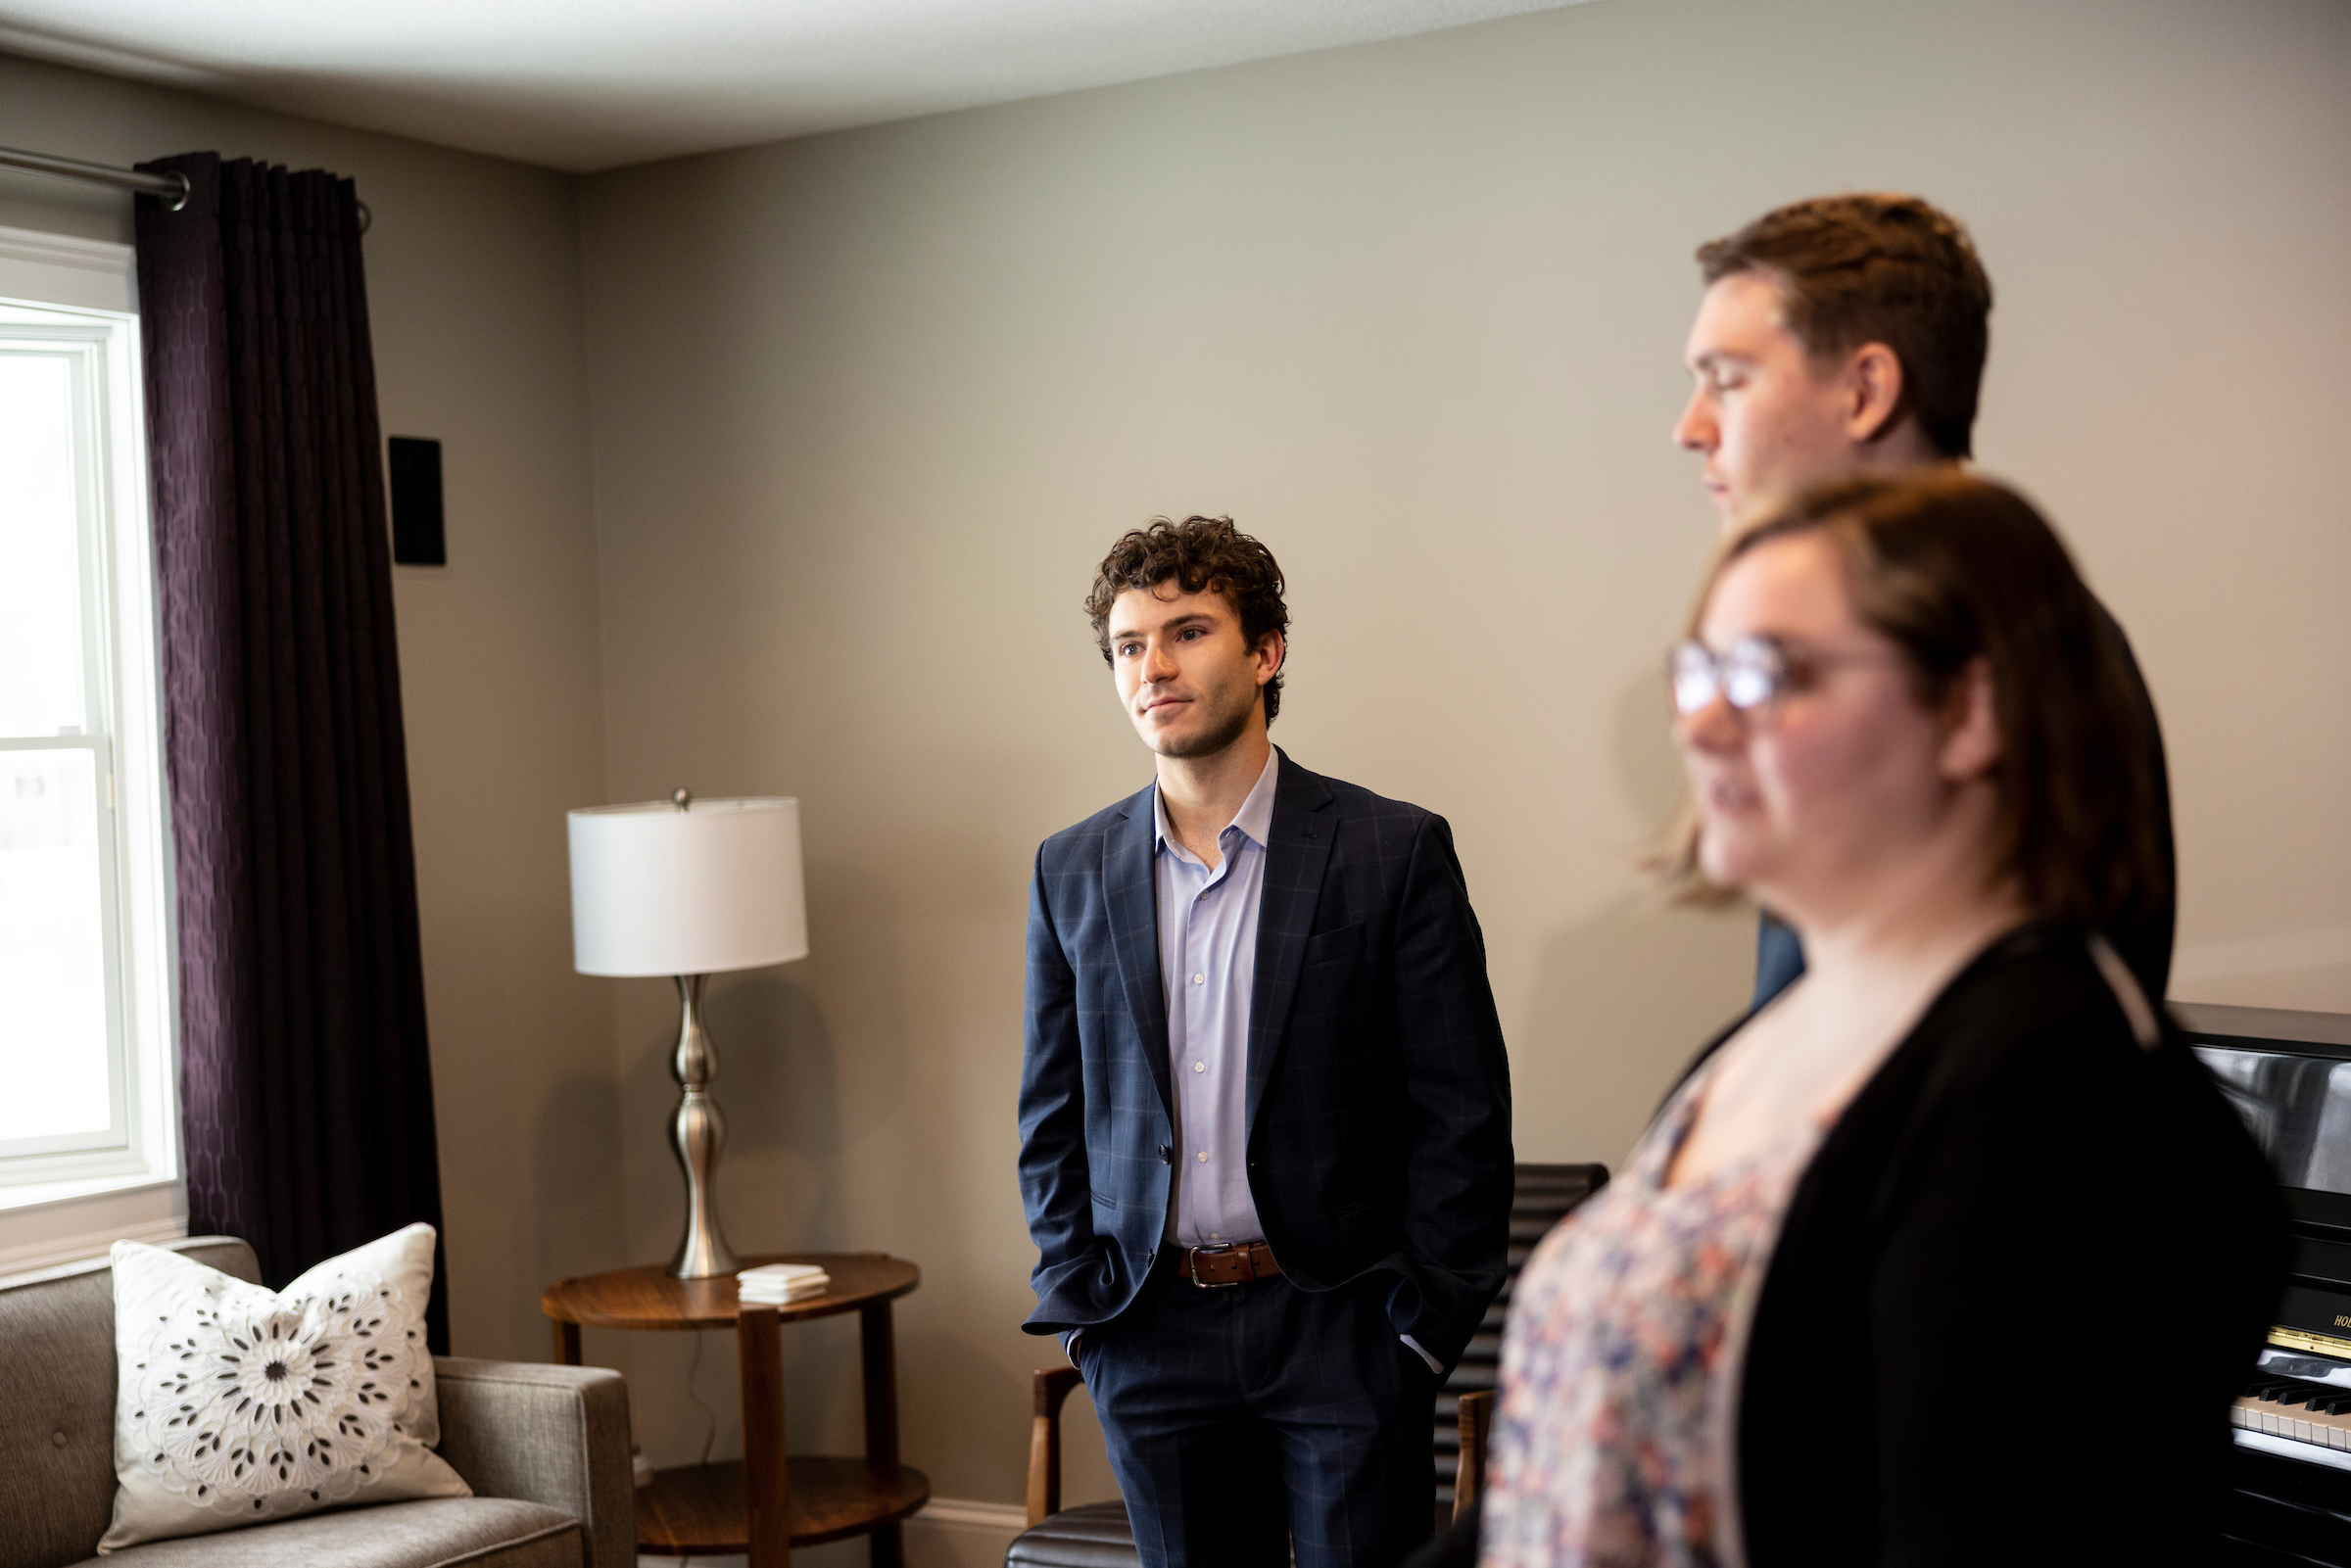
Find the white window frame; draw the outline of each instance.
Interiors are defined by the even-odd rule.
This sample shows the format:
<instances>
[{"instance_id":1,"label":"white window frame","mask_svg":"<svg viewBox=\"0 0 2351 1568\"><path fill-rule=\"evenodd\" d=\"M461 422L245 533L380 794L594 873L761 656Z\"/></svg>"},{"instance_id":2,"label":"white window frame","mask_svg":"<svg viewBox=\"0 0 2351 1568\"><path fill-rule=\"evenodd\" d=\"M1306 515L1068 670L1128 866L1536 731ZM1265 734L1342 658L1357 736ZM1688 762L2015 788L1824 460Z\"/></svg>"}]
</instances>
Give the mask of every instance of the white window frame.
<instances>
[{"instance_id":1,"label":"white window frame","mask_svg":"<svg viewBox=\"0 0 2351 1568\"><path fill-rule=\"evenodd\" d=\"M83 562L86 714L82 736L0 740L0 750L84 748L93 752L102 818L113 830L101 836L108 949L111 1128L102 1133L24 1140L0 1148L0 1212L178 1182L180 1175L173 890L162 751L157 607L133 253L129 247L0 227L0 347L28 340L55 347L72 363Z\"/></svg>"}]
</instances>

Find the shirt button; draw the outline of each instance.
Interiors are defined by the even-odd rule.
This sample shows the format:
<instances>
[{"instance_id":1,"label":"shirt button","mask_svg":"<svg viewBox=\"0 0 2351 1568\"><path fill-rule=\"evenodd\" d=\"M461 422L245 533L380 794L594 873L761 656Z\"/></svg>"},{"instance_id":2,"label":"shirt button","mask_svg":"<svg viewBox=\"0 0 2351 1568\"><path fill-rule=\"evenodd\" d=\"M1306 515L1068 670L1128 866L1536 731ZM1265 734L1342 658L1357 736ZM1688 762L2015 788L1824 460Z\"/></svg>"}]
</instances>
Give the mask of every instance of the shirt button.
<instances>
[{"instance_id":1,"label":"shirt button","mask_svg":"<svg viewBox=\"0 0 2351 1568\"><path fill-rule=\"evenodd\" d=\"M1221 1233L1212 1232L1211 1237L1212 1241L1223 1241Z\"/></svg>"},{"instance_id":2,"label":"shirt button","mask_svg":"<svg viewBox=\"0 0 2351 1568\"><path fill-rule=\"evenodd\" d=\"M1197 984L1204 983L1204 975L1196 973L1192 977L1192 983Z\"/></svg>"},{"instance_id":3,"label":"shirt button","mask_svg":"<svg viewBox=\"0 0 2351 1568\"><path fill-rule=\"evenodd\" d=\"M1201 1072L1205 1071L1204 1063L1194 1063L1194 1072Z\"/></svg>"},{"instance_id":4,"label":"shirt button","mask_svg":"<svg viewBox=\"0 0 2351 1568\"><path fill-rule=\"evenodd\" d=\"M1199 1151L1197 1158L1200 1163L1206 1163L1209 1157L1208 1151Z\"/></svg>"}]
</instances>

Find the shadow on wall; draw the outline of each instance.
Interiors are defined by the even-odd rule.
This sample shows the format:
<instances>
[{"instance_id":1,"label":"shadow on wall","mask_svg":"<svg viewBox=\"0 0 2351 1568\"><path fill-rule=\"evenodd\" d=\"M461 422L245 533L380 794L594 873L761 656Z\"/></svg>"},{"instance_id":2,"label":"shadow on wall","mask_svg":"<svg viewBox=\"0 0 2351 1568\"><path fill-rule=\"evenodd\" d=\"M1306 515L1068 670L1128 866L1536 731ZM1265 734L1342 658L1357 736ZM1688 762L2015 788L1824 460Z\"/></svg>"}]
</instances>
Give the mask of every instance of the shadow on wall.
<instances>
[{"instance_id":1,"label":"shadow on wall","mask_svg":"<svg viewBox=\"0 0 2351 1568\"><path fill-rule=\"evenodd\" d=\"M1662 829L1681 799L1686 775L1674 736L1662 649L1655 668L1628 682L1619 692L1612 711L1609 729L1610 751L1623 788L1643 820Z\"/></svg>"},{"instance_id":2,"label":"shadow on wall","mask_svg":"<svg viewBox=\"0 0 2351 1568\"><path fill-rule=\"evenodd\" d=\"M781 969L711 977L704 997L704 1022L719 1058L713 1092L725 1118L726 1134L717 1186L718 1209L726 1236L740 1254L839 1247L843 1231L840 1088L832 1030L810 994ZM669 1142L669 1125L680 1096L671 1067L675 1041L674 1001L660 1032L642 1035L624 1077L630 1163L639 1171L633 1228L640 1262L666 1261L684 1229L684 1179Z\"/></svg>"},{"instance_id":3,"label":"shadow on wall","mask_svg":"<svg viewBox=\"0 0 2351 1568\"><path fill-rule=\"evenodd\" d=\"M619 1087L606 1076L576 1076L557 1082L542 1105L534 1136L532 1166L534 1200L527 1211L536 1220L536 1280L542 1283L627 1265L631 1259L619 1216L624 1212L620 1154L623 1136ZM633 1334L598 1334L593 1348L584 1347L584 1360L635 1377ZM555 1360L552 1325L540 1313L535 1291L528 1302L537 1331L522 1358Z\"/></svg>"},{"instance_id":4,"label":"shadow on wall","mask_svg":"<svg viewBox=\"0 0 2351 1568\"><path fill-rule=\"evenodd\" d=\"M536 1278L548 1281L623 1265L626 1251L613 1218L622 1212L619 1155L623 1135L618 1087L609 1077L579 1075L555 1083L539 1110L532 1165L535 1194L531 1212L537 1216Z\"/></svg>"},{"instance_id":5,"label":"shadow on wall","mask_svg":"<svg viewBox=\"0 0 2351 1568\"><path fill-rule=\"evenodd\" d=\"M2332 1013L2351 1013L2351 962L2219 974L2192 973L2183 978L2176 965L2170 1000Z\"/></svg>"},{"instance_id":6,"label":"shadow on wall","mask_svg":"<svg viewBox=\"0 0 2351 1568\"><path fill-rule=\"evenodd\" d=\"M1744 902L1716 911L1677 905L1647 887L1626 894L1543 940L1526 1022L1511 1039L1517 1124L1550 1129L1539 1141L1520 1135L1521 1160L1602 1160L1615 1168L1697 1048L1744 1010L1751 986L1755 915ZM1661 668L1628 682L1615 702L1610 729L1611 751L1621 784L1641 820L1664 827L1681 797L1685 776L1671 731Z\"/></svg>"},{"instance_id":7,"label":"shadow on wall","mask_svg":"<svg viewBox=\"0 0 2351 1568\"><path fill-rule=\"evenodd\" d=\"M917 1387L959 1391L954 1409L939 1413L950 1418L956 1431L947 1431L945 1422L906 1433L909 1462L922 1463L921 1453L947 1451L958 1433L967 1447L986 1457L983 1482L967 1482L958 1492L993 1500L1025 1497L1032 1411L1032 1369L1065 1364L1057 1340L1041 1335L1025 1340L1033 1364L1009 1368L969 1334L911 1329L901 1320L898 1331L900 1392ZM1107 1460L1097 1429L1080 1435L1077 1447L1065 1440L1065 1455L1075 1458L1089 1436L1095 1447L1095 1463L1083 1471L1094 1491L1083 1496L1070 1491L1065 1471L1065 1505L1118 1497L1115 1481L1108 1481ZM984 1334L995 1325L972 1325Z\"/></svg>"},{"instance_id":8,"label":"shadow on wall","mask_svg":"<svg viewBox=\"0 0 2351 1568\"><path fill-rule=\"evenodd\" d=\"M1550 1099L1541 1119L1564 1135L1564 1147L1535 1147L1521 1139L1521 1161L1602 1160L1614 1170L1697 1049L1743 1011L1751 988L1755 916L1744 905L1722 913L1669 907L1658 895L1627 896L1551 937L1543 945L1527 1027L1511 1041L1513 1080L1521 1125L1537 1096Z\"/></svg>"},{"instance_id":9,"label":"shadow on wall","mask_svg":"<svg viewBox=\"0 0 2351 1568\"><path fill-rule=\"evenodd\" d=\"M840 1250L849 1244L841 1133L843 1108L833 1029L814 998L788 968L752 971L710 992L706 1023L721 1052L721 1075L715 1091L728 1118L728 1139L719 1184L727 1234L739 1253ZM675 1202L678 1224L684 1223L682 1176ZM667 1080L668 1057L664 1050L654 1068Z\"/></svg>"}]
</instances>

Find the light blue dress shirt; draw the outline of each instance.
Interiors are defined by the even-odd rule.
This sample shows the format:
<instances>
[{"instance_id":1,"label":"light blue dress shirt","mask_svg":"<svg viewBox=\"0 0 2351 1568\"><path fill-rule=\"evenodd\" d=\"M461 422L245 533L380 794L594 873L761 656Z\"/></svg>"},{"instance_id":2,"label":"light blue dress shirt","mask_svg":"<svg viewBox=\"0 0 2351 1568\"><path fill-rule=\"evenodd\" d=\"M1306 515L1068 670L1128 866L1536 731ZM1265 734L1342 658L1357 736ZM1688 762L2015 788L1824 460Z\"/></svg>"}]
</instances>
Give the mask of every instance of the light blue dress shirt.
<instances>
[{"instance_id":1,"label":"light blue dress shirt","mask_svg":"<svg viewBox=\"0 0 2351 1568\"><path fill-rule=\"evenodd\" d=\"M1248 1038L1258 929L1279 754L1271 750L1262 774L1218 840L1220 863L1214 871L1173 837L1163 799L1154 788L1156 917L1177 1120L1176 1195L1174 1239L1186 1248L1264 1240L1246 1172L1246 1088Z\"/></svg>"},{"instance_id":2,"label":"light blue dress shirt","mask_svg":"<svg viewBox=\"0 0 2351 1568\"><path fill-rule=\"evenodd\" d=\"M1248 1035L1260 911L1279 755L1271 751L1259 779L1219 838L1220 865L1214 872L1172 837L1162 797L1154 786L1156 921L1178 1119L1173 1240L1185 1247L1242 1244L1265 1239L1246 1173L1246 1091ZM1442 1365L1409 1334L1398 1340L1441 1376ZM1074 1364L1082 1330L1068 1330L1060 1338Z\"/></svg>"}]
</instances>

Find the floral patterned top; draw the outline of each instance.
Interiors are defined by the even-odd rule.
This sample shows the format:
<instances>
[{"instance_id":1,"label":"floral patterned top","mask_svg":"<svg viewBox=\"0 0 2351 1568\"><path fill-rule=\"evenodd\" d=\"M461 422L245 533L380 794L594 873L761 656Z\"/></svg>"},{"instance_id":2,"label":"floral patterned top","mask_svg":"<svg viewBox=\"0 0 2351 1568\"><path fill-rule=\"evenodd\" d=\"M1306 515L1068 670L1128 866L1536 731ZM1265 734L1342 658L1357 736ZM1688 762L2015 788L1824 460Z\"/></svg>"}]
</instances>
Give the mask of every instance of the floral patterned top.
<instances>
[{"instance_id":1,"label":"floral patterned top","mask_svg":"<svg viewBox=\"0 0 2351 1568\"><path fill-rule=\"evenodd\" d=\"M1525 1265L1511 1308L1480 1531L1480 1568L1710 1568L1741 1563L1730 1433L1746 1327L1791 1196L1824 1130L1810 1123L1749 1159L1706 1177L1666 1188L1663 1181L1702 1106L1712 1063L1688 1081L1630 1155L1626 1170L1546 1237Z\"/></svg>"}]
</instances>

